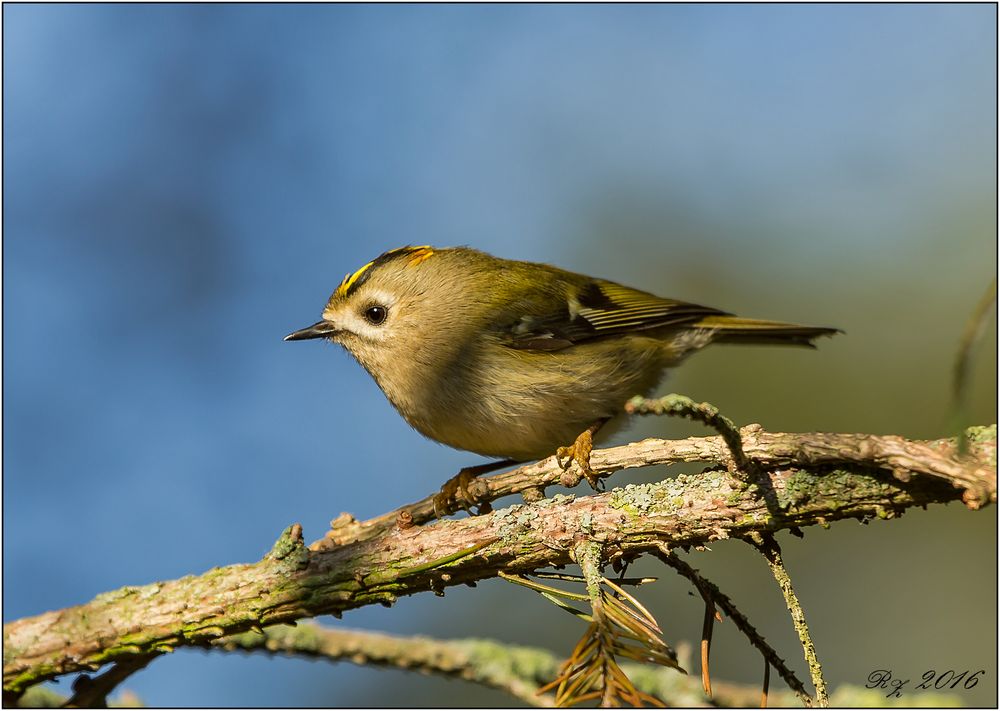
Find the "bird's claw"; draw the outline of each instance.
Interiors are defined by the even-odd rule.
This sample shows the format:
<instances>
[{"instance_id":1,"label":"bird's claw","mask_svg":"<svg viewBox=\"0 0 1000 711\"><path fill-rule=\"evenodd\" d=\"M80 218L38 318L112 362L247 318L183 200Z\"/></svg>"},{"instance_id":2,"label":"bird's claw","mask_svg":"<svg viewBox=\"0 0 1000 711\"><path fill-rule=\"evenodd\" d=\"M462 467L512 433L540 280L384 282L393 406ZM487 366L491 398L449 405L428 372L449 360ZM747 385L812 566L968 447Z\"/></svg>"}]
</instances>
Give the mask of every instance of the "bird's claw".
<instances>
[{"instance_id":1,"label":"bird's claw","mask_svg":"<svg viewBox=\"0 0 1000 711\"><path fill-rule=\"evenodd\" d=\"M595 491L601 491L601 481L590 465L590 458L593 448L593 440L592 431L588 429L581 433L572 445L558 448L555 456L558 464L564 471L568 470L574 461L578 465L583 476Z\"/></svg>"},{"instance_id":2,"label":"bird's claw","mask_svg":"<svg viewBox=\"0 0 1000 711\"><path fill-rule=\"evenodd\" d=\"M460 510L471 511L472 506L477 506L477 514L483 514L488 513L492 510L488 502L478 502L469 490L469 485L478 475L482 467L468 467L462 469L442 486L438 494L434 495L432 501L434 511L436 518L442 518Z\"/></svg>"}]
</instances>

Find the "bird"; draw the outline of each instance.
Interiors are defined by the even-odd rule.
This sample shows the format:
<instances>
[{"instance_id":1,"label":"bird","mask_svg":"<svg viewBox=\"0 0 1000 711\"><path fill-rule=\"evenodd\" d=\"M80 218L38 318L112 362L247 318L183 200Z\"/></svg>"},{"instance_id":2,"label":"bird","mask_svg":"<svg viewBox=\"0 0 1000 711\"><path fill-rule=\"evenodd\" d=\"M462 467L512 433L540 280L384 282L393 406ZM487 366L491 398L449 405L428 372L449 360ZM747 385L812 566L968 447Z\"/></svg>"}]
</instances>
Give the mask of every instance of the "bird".
<instances>
[{"instance_id":1,"label":"bird","mask_svg":"<svg viewBox=\"0 0 1000 711\"><path fill-rule=\"evenodd\" d=\"M546 264L500 258L469 247L406 246L389 250L344 277L327 302L320 321L284 336L286 341L324 339L344 347L370 375L405 421L424 436L454 448L497 459L487 464L467 467L446 482L433 501L438 516L472 506L467 487L474 477L512 464L543 459L555 453L560 466L567 470L575 462L595 490L599 483L588 462L594 444L608 438L628 423L624 405L633 395L649 396L667 373L693 353L713 343L769 344L815 347L814 339L839 333L839 329L739 317L718 309L663 297L611 281L576 273Z\"/></svg>"}]
</instances>

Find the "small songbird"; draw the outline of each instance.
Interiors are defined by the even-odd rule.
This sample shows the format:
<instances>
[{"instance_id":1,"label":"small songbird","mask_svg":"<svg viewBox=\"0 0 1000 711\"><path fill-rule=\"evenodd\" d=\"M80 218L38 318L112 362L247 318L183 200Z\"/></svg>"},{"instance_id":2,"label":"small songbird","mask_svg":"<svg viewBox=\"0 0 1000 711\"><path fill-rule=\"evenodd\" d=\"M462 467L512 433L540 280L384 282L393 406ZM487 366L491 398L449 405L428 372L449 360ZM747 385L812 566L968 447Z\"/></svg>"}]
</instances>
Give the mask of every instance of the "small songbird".
<instances>
[{"instance_id":1,"label":"small songbird","mask_svg":"<svg viewBox=\"0 0 1000 711\"><path fill-rule=\"evenodd\" d=\"M623 404L633 396L650 394L667 370L710 343L756 343L813 347L814 338L837 333L837 329L741 318L713 308L665 298L615 283L542 264L501 259L467 247L408 246L388 251L345 277L328 301L319 322L290 334L284 340L326 339L344 346L369 373L405 420L425 436L455 448L504 460L464 469L444 486L434 502L438 513L454 511L456 492L469 504L467 486L472 477L506 465L558 455L564 468L576 461L592 486L597 484L588 462L595 435L607 438L627 422Z\"/></svg>"}]
</instances>

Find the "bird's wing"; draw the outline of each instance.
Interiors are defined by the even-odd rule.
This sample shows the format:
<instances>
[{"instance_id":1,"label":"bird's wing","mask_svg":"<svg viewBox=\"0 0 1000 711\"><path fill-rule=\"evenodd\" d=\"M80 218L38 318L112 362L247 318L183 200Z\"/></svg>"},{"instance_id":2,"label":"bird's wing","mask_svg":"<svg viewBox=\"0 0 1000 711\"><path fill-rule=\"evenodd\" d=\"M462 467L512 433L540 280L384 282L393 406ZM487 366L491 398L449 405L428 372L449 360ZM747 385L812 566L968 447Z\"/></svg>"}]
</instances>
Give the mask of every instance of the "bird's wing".
<instances>
[{"instance_id":1,"label":"bird's wing","mask_svg":"<svg viewBox=\"0 0 1000 711\"><path fill-rule=\"evenodd\" d=\"M554 351L597 338L670 326L693 324L707 316L727 315L716 309L664 298L612 282L601 280L588 280L580 284L574 284L566 291L569 295L562 304L560 299L545 298L545 308L528 308L506 331L506 345L518 349Z\"/></svg>"}]
</instances>

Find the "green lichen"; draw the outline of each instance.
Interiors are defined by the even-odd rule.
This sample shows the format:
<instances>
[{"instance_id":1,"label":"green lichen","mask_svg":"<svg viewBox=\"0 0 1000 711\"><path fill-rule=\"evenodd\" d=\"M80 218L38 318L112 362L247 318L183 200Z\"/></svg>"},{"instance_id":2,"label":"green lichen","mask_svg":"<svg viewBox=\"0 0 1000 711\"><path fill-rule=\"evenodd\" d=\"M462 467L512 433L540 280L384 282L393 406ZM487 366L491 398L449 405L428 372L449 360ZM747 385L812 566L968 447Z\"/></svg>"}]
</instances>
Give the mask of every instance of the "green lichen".
<instances>
[{"instance_id":1,"label":"green lichen","mask_svg":"<svg viewBox=\"0 0 1000 711\"><path fill-rule=\"evenodd\" d=\"M496 680L504 682L510 679L530 679L540 684L552 680L558 672L559 664L551 654L544 650L504 645L488 640L466 640L458 643L465 649L470 667L475 669L487 680Z\"/></svg>"},{"instance_id":2,"label":"green lichen","mask_svg":"<svg viewBox=\"0 0 1000 711\"><path fill-rule=\"evenodd\" d=\"M313 624L300 624L295 626L283 625L275 625L261 631L252 631L229 636L222 642L226 648L237 648L247 650L275 646L282 648L294 649L301 652L319 654L324 646L317 626Z\"/></svg>"},{"instance_id":3,"label":"green lichen","mask_svg":"<svg viewBox=\"0 0 1000 711\"><path fill-rule=\"evenodd\" d=\"M737 490L733 490L728 497L724 499L725 503L728 507L734 507L738 505L742 502L744 492Z\"/></svg>"},{"instance_id":4,"label":"green lichen","mask_svg":"<svg viewBox=\"0 0 1000 711\"><path fill-rule=\"evenodd\" d=\"M118 589L99 594L93 598L93 603L108 604L113 603L139 593L141 588L134 586L124 586Z\"/></svg>"},{"instance_id":5,"label":"green lichen","mask_svg":"<svg viewBox=\"0 0 1000 711\"><path fill-rule=\"evenodd\" d=\"M542 507L558 506L570 503L576 499L575 495L571 494L568 495L564 494L557 494L553 496L542 500L534 505Z\"/></svg>"},{"instance_id":6,"label":"green lichen","mask_svg":"<svg viewBox=\"0 0 1000 711\"><path fill-rule=\"evenodd\" d=\"M851 492L851 497L856 498L863 492L872 499L889 499L898 490L895 484L882 478L886 475L880 470L860 467L850 468L835 468L819 474L804 470L795 470L786 480L783 488L776 491L778 501L783 510L805 507L811 500L823 501L826 508L834 508L847 505L851 502L844 500L844 492Z\"/></svg>"},{"instance_id":7,"label":"green lichen","mask_svg":"<svg viewBox=\"0 0 1000 711\"><path fill-rule=\"evenodd\" d=\"M294 524L285 529L268 554L271 559L284 562L294 569L300 569L308 566L309 552L304 543L301 526Z\"/></svg>"},{"instance_id":8,"label":"green lichen","mask_svg":"<svg viewBox=\"0 0 1000 711\"><path fill-rule=\"evenodd\" d=\"M966 436L970 442L981 444L983 443L995 441L997 437L997 425L993 424L986 426L977 426L969 427L966 431Z\"/></svg>"},{"instance_id":9,"label":"green lichen","mask_svg":"<svg viewBox=\"0 0 1000 711\"><path fill-rule=\"evenodd\" d=\"M989 466L997 467L997 452L996 448L997 428L997 424L986 426L975 426L965 429L963 442L967 444L984 448L988 459Z\"/></svg>"},{"instance_id":10,"label":"green lichen","mask_svg":"<svg viewBox=\"0 0 1000 711\"><path fill-rule=\"evenodd\" d=\"M49 664L39 664L19 675L9 682L5 682L4 687L4 691L16 694L31 686L41 680L52 678L58 675L60 671L55 665ZM100 667L95 666L95 670Z\"/></svg>"},{"instance_id":11,"label":"green lichen","mask_svg":"<svg viewBox=\"0 0 1000 711\"><path fill-rule=\"evenodd\" d=\"M644 515L654 508L666 513L670 513L684 506L683 496L677 495L667 499L668 492L662 483L650 483L648 484L630 484L612 491L609 505L633 517Z\"/></svg>"},{"instance_id":12,"label":"green lichen","mask_svg":"<svg viewBox=\"0 0 1000 711\"><path fill-rule=\"evenodd\" d=\"M769 522L773 522L773 519L769 517L764 517L760 514L756 512L745 514L736 521L737 526L750 528L755 527L762 522L763 519Z\"/></svg>"},{"instance_id":13,"label":"green lichen","mask_svg":"<svg viewBox=\"0 0 1000 711\"><path fill-rule=\"evenodd\" d=\"M520 526L526 528L530 526L531 522L539 517L539 513L533 508L526 508L526 509L518 513L515 519L516 523Z\"/></svg>"},{"instance_id":14,"label":"green lichen","mask_svg":"<svg viewBox=\"0 0 1000 711\"><path fill-rule=\"evenodd\" d=\"M507 544L513 543L527 527L529 519L521 517L521 510L527 507L517 504L503 510L495 512L493 515L499 523L498 534L501 540Z\"/></svg>"}]
</instances>

